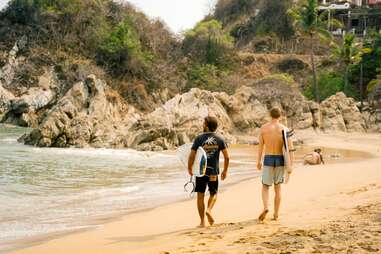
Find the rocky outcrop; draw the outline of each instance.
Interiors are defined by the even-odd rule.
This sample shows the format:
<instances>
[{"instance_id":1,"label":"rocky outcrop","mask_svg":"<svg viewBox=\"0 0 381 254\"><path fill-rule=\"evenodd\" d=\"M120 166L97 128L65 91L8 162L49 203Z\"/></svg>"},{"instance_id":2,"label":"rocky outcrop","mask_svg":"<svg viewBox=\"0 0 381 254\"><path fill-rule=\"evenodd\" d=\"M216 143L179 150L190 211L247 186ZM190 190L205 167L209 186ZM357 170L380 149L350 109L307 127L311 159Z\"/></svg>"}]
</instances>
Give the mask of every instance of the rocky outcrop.
<instances>
[{"instance_id":1,"label":"rocky outcrop","mask_svg":"<svg viewBox=\"0 0 381 254\"><path fill-rule=\"evenodd\" d=\"M137 120L138 116L135 112L134 108L125 104L122 98L107 87L105 83L91 74L86 80L77 83L67 92L65 96L58 101L56 105L49 110L40 126L22 139L27 144L45 147L51 146L58 147L86 147L90 146L95 147L125 147L126 143L125 139L128 128Z\"/></svg>"},{"instance_id":2,"label":"rocky outcrop","mask_svg":"<svg viewBox=\"0 0 381 254\"><path fill-rule=\"evenodd\" d=\"M219 94L194 88L190 92L176 96L150 114L146 115L133 126L130 131L130 138L127 146L143 150L160 150L167 149L190 142L194 138L196 134L202 132L203 121L206 116L211 115L217 116L220 120L221 126L219 130L227 139L234 139L229 134L233 128L233 124L221 102L217 97L227 95L223 93Z\"/></svg>"},{"instance_id":3,"label":"rocky outcrop","mask_svg":"<svg viewBox=\"0 0 381 254\"><path fill-rule=\"evenodd\" d=\"M256 139L248 140L248 136L255 137L259 130L260 126L269 120L268 110L275 106L280 107L285 113L282 121L290 127L297 129L320 128L326 131L336 130L341 131L366 131L368 127L367 123L364 119L365 115L360 113L354 100L346 97L343 93L339 93L329 98L320 105L307 100L294 86L286 81L270 79L257 81L250 86L243 86L232 95L206 91L195 88L186 93L177 95L152 112L144 115L140 115L102 81L91 75L84 81L76 83L51 109L46 112L41 123L38 128L24 138L26 144L41 146L70 147L99 147L122 148L126 147L141 150L152 150L157 151L172 149L185 143L191 142L196 135L202 131L203 121L206 116L211 115L216 116L219 120L220 126L218 132L230 143L240 142L249 143L256 143ZM21 104L19 108L21 113L23 108Z\"/></svg>"},{"instance_id":4,"label":"rocky outcrop","mask_svg":"<svg viewBox=\"0 0 381 254\"><path fill-rule=\"evenodd\" d=\"M26 95L14 99L10 101L10 106L6 114L1 121L3 123L13 124L19 126L36 128L38 125L38 121L37 112L45 107L54 100L55 94L53 90L45 90L37 88L31 88Z\"/></svg>"},{"instance_id":5,"label":"rocky outcrop","mask_svg":"<svg viewBox=\"0 0 381 254\"><path fill-rule=\"evenodd\" d=\"M2 85L1 80L0 83L0 116L9 110L11 106L11 100L15 98L14 97L12 93L5 89Z\"/></svg>"},{"instance_id":6,"label":"rocky outcrop","mask_svg":"<svg viewBox=\"0 0 381 254\"><path fill-rule=\"evenodd\" d=\"M20 39L20 40L16 42L12 49L9 51L6 63L1 69L0 67L0 79L5 87L7 87L11 84L14 79L16 72L17 68L21 65L24 59L24 57L17 57L19 50L25 47L27 42L26 38L25 36Z\"/></svg>"},{"instance_id":7,"label":"rocky outcrop","mask_svg":"<svg viewBox=\"0 0 381 254\"><path fill-rule=\"evenodd\" d=\"M48 106L52 104L56 98L56 92L58 84L58 81L54 74L53 68L50 68L45 71L45 73L38 78L38 86L34 87L28 89L27 93L19 97L14 98L10 101L8 109L5 115L1 120L2 123L6 123L26 127L30 127L35 128L39 125L38 116L39 112Z\"/></svg>"},{"instance_id":8,"label":"rocky outcrop","mask_svg":"<svg viewBox=\"0 0 381 254\"><path fill-rule=\"evenodd\" d=\"M330 97L321 103L321 111L322 119L321 128L325 131L337 131L360 132L364 132L367 126L359 109L356 104L355 99L346 97L344 93L340 92Z\"/></svg>"},{"instance_id":9,"label":"rocky outcrop","mask_svg":"<svg viewBox=\"0 0 381 254\"><path fill-rule=\"evenodd\" d=\"M285 123L291 128L302 129L310 128L319 124L314 122L314 115L319 113L315 112L316 106L314 103L310 102L300 93L295 84L287 80L283 80L282 78L266 78L255 82L251 87L251 90L245 92L251 94L251 101L256 99L265 106L266 111L276 106L282 109L285 114L284 119ZM246 102L250 104L250 101ZM266 118L268 115L266 112Z\"/></svg>"},{"instance_id":10,"label":"rocky outcrop","mask_svg":"<svg viewBox=\"0 0 381 254\"><path fill-rule=\"evenodd\" d=\"M206 116L211 115L216 116L219 120L220 126L218 131L229 142L237 142L237 137L244 135L255 135L258 131L261 125L269 120L268 110L274 106L280 106L287 114L283 120L290 123L292 127L301 128L312 128L314 120L312 111L316 105L306 100L297 89L289 86L288 84L280 82L274 82L275 89L266 89L266 87L271 81L263 81L254 84L250 87L243 86L233 95L229 95L225 93L215 93L194 88L187 93L176 96L150 114L143 116L129 131L129 138L128 147L135 148L141 150L156 150L171 149L183 144L191 141L196 135L202 131L203 121ZM238 142L243 141L239 138Z\"/></svg>"}]
</instances>

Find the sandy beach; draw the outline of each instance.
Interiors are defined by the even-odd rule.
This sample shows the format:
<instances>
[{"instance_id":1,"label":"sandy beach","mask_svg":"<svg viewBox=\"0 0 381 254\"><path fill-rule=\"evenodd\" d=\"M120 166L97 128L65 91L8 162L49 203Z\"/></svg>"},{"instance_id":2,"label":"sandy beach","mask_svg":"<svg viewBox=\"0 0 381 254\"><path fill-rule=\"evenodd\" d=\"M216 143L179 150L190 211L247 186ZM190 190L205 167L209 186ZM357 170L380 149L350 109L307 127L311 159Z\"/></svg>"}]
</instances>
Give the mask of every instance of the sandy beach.
<instances>
[{"instance_id":1,"label":"sandy beach","mask_svg":"<svg viewBox=\"0 0 381 254\"><path fill-rule=\"evenodd\" d=\"M34 246L12 252L16 254L101 253L115 254L122 253L257 253L381 253L381 134L318 134L310 132L301 132L297 134L302 137L307 145L356 150L369 153L368 157L361 160L318 166L298 166L293 173L290 183L284 186L280 220L276 222L270 220L272 211L264 223L259 223L256 219L262 209L260 179L249 180L229 187L223 192L219 194L218 201L214 210L216 225L205 229L194 229L199 220L194 200L188 200L125 216L119 220L108 223L93 230L77 233L42 242L36 242Z\"/></svg>"}]
</instances>

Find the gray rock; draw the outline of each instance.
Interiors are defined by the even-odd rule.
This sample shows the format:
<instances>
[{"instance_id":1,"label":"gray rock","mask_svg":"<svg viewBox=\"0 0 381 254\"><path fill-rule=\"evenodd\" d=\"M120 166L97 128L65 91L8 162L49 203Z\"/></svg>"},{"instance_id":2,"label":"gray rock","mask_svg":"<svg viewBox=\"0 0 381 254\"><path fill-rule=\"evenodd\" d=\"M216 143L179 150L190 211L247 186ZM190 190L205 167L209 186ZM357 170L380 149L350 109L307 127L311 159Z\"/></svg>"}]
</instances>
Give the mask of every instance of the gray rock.
<instances>
[{"instance_id":1,"label":"gray rock","mask_svg":"<svg viewBox=\"0 0 381 254\"><path fill-rule=\"evenodd\" d=\"M90 75L85 81L76 83L56 105L51 109L47 113L41 124L31 134L24 138L26 144L46 147L50 146L59 147L86 147L90 146L99 147L121 147L125 146L126 130L135 122L138 117L133 107L126 105L121 97L111 91L104 82L98 79L94 75Z\"/></svg>"},{"instance_id":2,"label":"gray rock","mask_svg":"<svg viewBox=\"0 0 381 254\"><path fill-rule=\"evenodd\" d=\"M325 131L339 131L360 132L364 132L366 129L366 124L361 113L357 107L354 99L346 97L344 93L340 92L330 97L321 103L322 123L321 128Z\"/></svg>"}]
</instances>

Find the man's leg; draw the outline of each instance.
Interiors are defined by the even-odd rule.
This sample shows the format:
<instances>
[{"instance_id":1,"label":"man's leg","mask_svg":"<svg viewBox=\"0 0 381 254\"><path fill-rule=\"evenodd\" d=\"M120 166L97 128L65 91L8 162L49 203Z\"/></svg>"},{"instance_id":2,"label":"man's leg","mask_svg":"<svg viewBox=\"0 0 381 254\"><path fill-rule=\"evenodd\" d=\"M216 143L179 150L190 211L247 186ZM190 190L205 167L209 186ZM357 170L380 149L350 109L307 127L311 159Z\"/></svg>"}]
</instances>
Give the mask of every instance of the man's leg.
<instances>
[{"instance_id":1,"label":"man's leg","mask_svg":"<svg viewBox=\"0 0 381 254\"><path fill-rule=\"evenodd\" d=\"M208 201L208 205L206 213L208 220L209 224L212 226L214 223L215 222L211 212L216 202L217 198L217 194L215 193L211 193L209 198Z\"/></svg>"},{"instance_id":2,"label":"man's leg","mask_svg":"<svg viewBox=\"0 0 381 254\"><path fill-rule=\"evenodd\" d=\"M263 184L262 191L262 195L263 207L264 207L263 211L260 215L258 219L261 221L263 221L265 218L269 210L268 211L269 201L269 188L270 186Z\"/></svg>"},{"instance_id":3,"label":"man's leg","mask_svg":"<svg viewBox=\"0 0 381 254\"><path fill-rule=\"evenodd\" d=\"M277 220L279 216L279 212L281 200L281 184L278 184L274 186L275 193L274 202L274 220Z\"/></svg>"},{"instance_id":4,"label":"man's leg","mask_svg":"<svg viewBox=\"0 0 381 254\"><path fill-rule=\"evenodd\" d=\"M198 211L200 218L200 222L201 220L199 227L205 227L205 210L204 197L204 193L197 193L197 203Z\"/></svg>"}]
</instances>

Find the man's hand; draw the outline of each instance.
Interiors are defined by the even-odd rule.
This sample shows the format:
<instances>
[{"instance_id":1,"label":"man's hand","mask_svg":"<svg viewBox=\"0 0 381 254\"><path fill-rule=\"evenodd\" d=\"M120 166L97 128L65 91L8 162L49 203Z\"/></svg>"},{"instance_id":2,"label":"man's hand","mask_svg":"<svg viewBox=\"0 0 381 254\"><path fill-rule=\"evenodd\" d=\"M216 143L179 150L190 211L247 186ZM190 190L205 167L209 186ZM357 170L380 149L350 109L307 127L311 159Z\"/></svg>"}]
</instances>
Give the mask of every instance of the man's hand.
<instances>
[{"instance_id":1,"label":"man's hand","mask_svg":"<svg viewBox=\"0 0 381 254\"><path fill-rule=\"evenodd\" d=\"M192 171L192 169L188 169L188 172L191 177L194 175Z\"/></svg>"},{"instance_id":2,"label":"man's hand","mask_svg":"<svg viewBox=\"0 0 381 254\"><path fill-rule=\"evenodd\" d=\"M227 171L223 171L221 175L222 182L223 181L226 179L227 175Z\"/></svg>"},{"instance_id":3,"label":"man's hand","mask_svg":"<svg viewBox=\"0 0 381 254\"><path fill-rule=\"evenodd\" d=\"M257 168L260 172L261 171L263 167L263 163L261 161L257 163Z\"/></svg>"}]
</instances>

